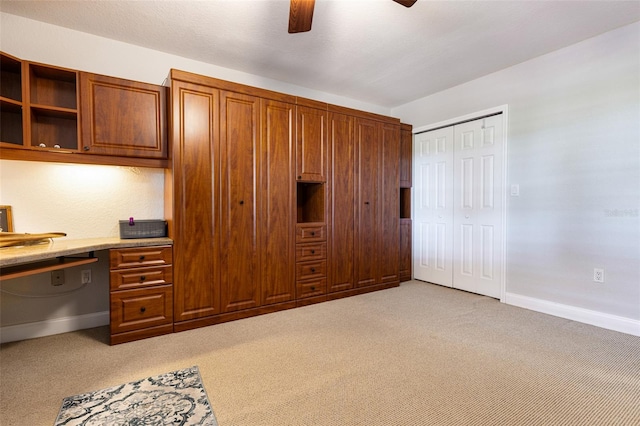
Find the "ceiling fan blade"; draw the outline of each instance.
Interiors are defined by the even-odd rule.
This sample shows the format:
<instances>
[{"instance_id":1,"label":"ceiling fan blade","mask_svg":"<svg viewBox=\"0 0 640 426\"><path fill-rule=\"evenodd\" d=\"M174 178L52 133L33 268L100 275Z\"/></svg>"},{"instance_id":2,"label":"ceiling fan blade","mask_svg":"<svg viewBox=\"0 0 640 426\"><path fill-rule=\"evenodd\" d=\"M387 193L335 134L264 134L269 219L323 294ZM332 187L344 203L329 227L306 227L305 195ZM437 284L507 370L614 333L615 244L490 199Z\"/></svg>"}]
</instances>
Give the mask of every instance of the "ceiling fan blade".
<instances>
[{"instance_id":1,"label":"ceiling fan blade","mask_svg":"<svg viewBox=\"0 0 640 426\"><path fill-rule=\"evenodd\" d=\"M315 0L290 0L290 8L288 32L291 33L306 32L311 30L311 29Z\"/></svg>"},{"instance_id":2,"label":"ceiling fan blade","mask_svg":"<svg viewBox=\"0 0 640 426\"><path fill-rule=\"evenodd\" d=\"M396 2L408 8L414 5L414 2L415 4L417 0L393 0Z\"/></svg>"}]
</instances>

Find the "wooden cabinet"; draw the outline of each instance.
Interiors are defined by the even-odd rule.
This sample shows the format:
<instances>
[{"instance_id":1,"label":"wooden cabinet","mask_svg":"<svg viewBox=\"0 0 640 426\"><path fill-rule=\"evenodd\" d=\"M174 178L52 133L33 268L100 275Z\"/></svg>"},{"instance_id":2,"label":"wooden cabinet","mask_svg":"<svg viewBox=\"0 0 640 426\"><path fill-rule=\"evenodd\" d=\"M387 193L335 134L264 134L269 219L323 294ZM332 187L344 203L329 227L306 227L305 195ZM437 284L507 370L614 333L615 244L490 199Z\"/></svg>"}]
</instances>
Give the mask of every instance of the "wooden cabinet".
<instances>
[{"instance_id":1,"label":"wooden cabinet","mask_svg":"<svg viewBox=\"0 0 640 426\"><path fill-rule=\"evenodd\" d=\"M331 276L328 284L329 292L348 290L354 288L354 276L355 200L355 169L354 117L349 115L331 112L329 125L330 129L329 133L331 152L331 186L330 207L331 211L330 244L330 254Z\"/></svg>"},{"instance_id":2,"label":"wooden cabinet","mask_svg":"<svg viewBox=\"0 0 640 426\"><path fill-rule=\"evenodd\" d=\"M221 213L221 236L220 245L225 248L221 252L221 289L222 311L227 312L255 307L259 306L260 290L259 263L259 240L257 214L259 208L257 188L259 181L258 163L259 153L259 140L260 98L232 92L222 92L220 102L220 151L221 191L220 195Z\"/></svg>"},{"instance_id":3,"label":"wooden cabinet","mask_svg":"<svg viewBox=\"0 0 640 426\"><path fill-rule=\"evenodd\" d=\"M167 158L167 145L166 101L167 87L81 72L80 76L81 88L81 112L82 148L84 152L107 155L155 158Z\"/></svg>"},{"instance_id":4,"label":"wooden cabinet","mask_svg":"<svg viewBox=\"0 0 640 426\"><path fill-rule=\"evenodd\" d=\"M381 138L379 139L380 161L379 171L380 187L378 194L378 200L380 212L378 228L379 232L377 249L379 257L377 283L399 283L400 211L399 175L400 171L400 126L394 124L382 123L381 128Z\"/></svg>"},{"instance_id":5,"label":"wooden cabinet","mask_svg":"<svg viewBox=\"0 0 640 426\"><path fill-rule=\"evenodd\" d=\"M412 125L402 123L400 130L400 188L410 188L412 185Z\"/></svg>"},{"instance_id":6,"label":"wooden cabinet","mask_svg":"<svg viewBox=\"0 0 640 426\"><path fill-rule=\"evenodd\" d=\"M407 124L401 124L400 151L400 252L400 282L409 281L412 277L412 238L411 201L412 171L412 126Z\"/></svg>"},{"instance_id":7,"label":"wooden cabinet","mask_svg":"<svg viewBox=\"0 0 640 426\"><path fill-rule=\"evenodd\" d=\"M261 235L260 254L260 264L261 298L259 303L263 306L295 300L295 276L292 266L295 261L295 236L293 231L296 221L295 181L294 177L295 157L294 159L295 105L284 102L261 99L261 123L262 131L259 163L261 168L259 197L260 203L259 227Z\"/></svg>"},{"instance_id":8,"label":"wooden cabinet","mask_svg":"<svg viewBox=\"0 0 640 426\"><path fill-rule=\"evenodd\" d=\"M400 263L399 270L400 282L409 281L412 277L412 259L411 255L412 245L412 223L411 219L400 219Z\"/></svg>"},{"instance_id":9,"label":"wooden cabinet","mask_svg":"<svg viewBox=\"0 0 640 426\"><path fill-rule=\"evenodd\" d=\"M298 223L296 226L296 294L298 299L303 299L325 295L327 288L327 273L328 269L327 260L327 245L326 241L327 235L325 223L311 223Z\"/></svg>"},{"instance_id":10,"label":"wooden cabinet","mask_svg":"<svg viewBox=\"0 0 640 426\"><path fill-rule=\"evenodd\" d=\"M172 246L153 246L149 247L114 249L110 250L110 344L116 344L169 333L173 332L173 289Z\"/></svg>"},{"instance_id":11,"label":"wooden cabinet","mask_svg":"<svg viewBox=\"0 0 640 426\"><path fill-rule=\"evenodd\" d=\"M22 146L24 143L23 129L24 123L23 110L23 96L22 73L23 62L18 59L6 54L0 54L0 145L9 145Z\"/></svg>"},{"instance_id":12,"label":"wooden cabinet","mask_svg":"<svg viewBox=\"0 0 640 426\"><path fill-rule=\"evenodd\" d=\"M166 171L165 215L169 223L169 234L174 240L174 303L175 321L180 322L214 315L221 312L220 295L220 213L217 207L218 199L220 150L217 138L219 130L219 91L212 88L175 80L172 85L173 119L173 169Z\"/></svg>"},{"instance_id":13,"label":"wooden cabinet","mask_svg":"<svg viewBox=\"0 0 640 426\"><path fill-rule=\"evenodd\" d=\"M296 107L297 121L296 164L296 179L299 181L316 182L326 182L327 178L328 153L327 136L327 112L325 104L323 109L299 105Z\"/></svg>"},{"instance_id":14,"label":"wooden cabinet","mask_svg":"<svg viewBox=\"0 0 640 426\"><path fill-rule=\"evenodd\" d=\"M0 148L0 158L13 160L46 161L70 163L103 164L149 167L168 167L167 157L166 88L158 86L91 74L75 70L21 60L0 52Z\"/></svg>"},{"instance_id":15,"label":"wooden cabinet","mask_svg":"<svg viewBox=\"0 0 640 426\"><path fill-rule=\"evenodd\" d=\"M360 287L375 284L378 273L377 268L379 260L378 247L379 243L378 220L380 206L378 194L380 184L379 179L380 157L379 146L379 124L375 121L357 117L355 121L356 137L356 161L355 165L356 181L356 199L355 210L356 214L355 229L355 286Z\"/></svg>"}]
</instances>

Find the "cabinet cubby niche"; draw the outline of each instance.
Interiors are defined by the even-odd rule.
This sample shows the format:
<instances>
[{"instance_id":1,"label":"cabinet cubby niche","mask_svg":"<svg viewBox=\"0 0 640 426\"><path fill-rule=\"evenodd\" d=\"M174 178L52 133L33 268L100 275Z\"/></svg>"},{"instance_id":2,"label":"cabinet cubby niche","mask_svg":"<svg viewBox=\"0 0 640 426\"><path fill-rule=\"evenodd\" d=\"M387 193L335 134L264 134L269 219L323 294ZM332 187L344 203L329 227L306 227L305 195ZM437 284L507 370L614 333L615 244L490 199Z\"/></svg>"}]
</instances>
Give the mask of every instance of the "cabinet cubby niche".
<instances>
[{"instance_id":1,"label":"cabinet cubby niche","mask_svg":"<svg viewBox=\"0 0 640 426\"><path fill-rule=\"evenodd\" d=\"M411 188L400 188L400 219L411 219Z\"/></svg>"},{"instance_id":2,"label":"cabinet cubby niche","mask_svg":"<svg viewBox=\"0 0 640 426\"><path fill-rule=\"evenodd\" d=\"M307 183L297 182L297 223L301 223L324 222L325 201L325 183Z\"/></svg>"},{"instance_id":3,"label":"cabinet cubby niche","mask_svg":"<svg viewBox=\"0 0 640 426\"><path fill-rule=\"evenodd\" d=\"M77 88L78 76L77 72L69 70L48 67L36 64L29 64L29 84L31 135L31 147L55 148L57 144L60 148L78 150L78 119L77 104L78 92Z\"/></svg>"},{"instance_id":4,"label":"cabinet cubby niche","mask_svg":"<svg viewBox=\"0 0 640 426\"><path fill-rule=\"evenodd\" d=\"M23 140L22 92L22 62L12 57L4 54L0 56L0 142L8 143L16 145L23 145Z\"/></svg>"}]
</instances>

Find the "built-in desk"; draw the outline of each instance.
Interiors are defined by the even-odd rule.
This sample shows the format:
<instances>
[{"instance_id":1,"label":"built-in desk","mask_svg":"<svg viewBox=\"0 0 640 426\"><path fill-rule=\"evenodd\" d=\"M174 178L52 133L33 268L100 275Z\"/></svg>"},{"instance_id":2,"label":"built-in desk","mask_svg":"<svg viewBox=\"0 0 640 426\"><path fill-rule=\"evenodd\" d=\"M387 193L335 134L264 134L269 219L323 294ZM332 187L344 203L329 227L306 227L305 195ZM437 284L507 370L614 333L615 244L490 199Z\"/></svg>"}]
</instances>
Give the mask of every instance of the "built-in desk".
<instances>
[{"instance_id":1,"label":"built-in desk","mask_svg":"<svg viewBox=\"0 0 640 426\"><path fill-rule=\"evenodd\" d=\"M113 238L102 238L70 239L63 237L54 239L49 243L12 247L0 248L0 279L4 280L95 262L97 258L93 256L93 252L103 250L118 248L144 247L162 245L172 245L172 239L166 238L127 239Z\"/></svg>"}]
</instances>

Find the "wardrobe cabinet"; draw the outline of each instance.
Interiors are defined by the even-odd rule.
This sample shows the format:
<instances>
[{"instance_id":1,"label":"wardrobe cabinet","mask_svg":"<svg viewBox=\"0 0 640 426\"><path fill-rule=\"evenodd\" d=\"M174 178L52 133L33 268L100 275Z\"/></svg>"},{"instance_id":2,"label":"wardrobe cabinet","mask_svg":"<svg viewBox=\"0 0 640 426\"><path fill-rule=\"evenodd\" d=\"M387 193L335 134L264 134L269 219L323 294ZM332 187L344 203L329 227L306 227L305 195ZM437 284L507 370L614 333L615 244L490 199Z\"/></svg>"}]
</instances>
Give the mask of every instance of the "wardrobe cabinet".
<instances>
[{"instance_id":1,"label":"wardrobe cabinet","mask_svg":"<svg viewBox=\"0 0 640 426\"><path fill-rule=\"evenodd\" d=\"M242 86L181 72L173 71L172 76L173 171L167 170L167 186L172 194L166 198L167 216L171 216L170 233L175 242L175 313L177 331L285 307L295 307L295 153L294 140L295 120L295 99L269 99Z\"/></svg>"},{"instance_id":2,"label":"wardrobe cabinet","mask_svg":"<svg viewBox=\"0 0 640 426\"><path fill-rule=\"evenodd\" d=\"M400 197L399 193L400 159L400 126L396 124L381 123L381 134L379 150L380 154L379 176L380 188L377 200L380 213L377 228L379 232L377 250L379 258L377 281L382 284L399 283L400 218Z\"/></svg>"},{"instance_id":3,"label":"wardrobe cabinet","mask_svg":"<svg viewBox=\"0 0 640 426\"><path fill-rule=\"evenodd\" d=\"M400 133L400 193L400 266L400 282L409 281L412 277L412 230L411 207L412 167L412 158L413 154L412 145L412 126L408 124L401 124Z\"/></svg>"},{"instance_id":4,"label":"wardrobe cabinet","mask_svg":"<svg viewBox=\"0 0 640 426\"><path fill-rule=\"evenodd\" d=\"M328 158L327 135L327 117L328 113L325 105L324 109L315 108L306 106L299 105L296 108L297 120L296 163L296 178L298 181L317 182L326 182Z\"/></svg>"},{"instance_id":5,"label":"wardrobe cabinet","mask_svg":"<svg viewBox=\"0 0 640 426\"><path fill-rule=\"evenodd\" d=\"M120 156L159 158L167 158L166 87L82 72L80 76L82 149L86 153L91 153Z\"/></svg>"},{"instance_id":6,"label":"wardrobe cabinet","mask_svg":"<svg viewBox=\"0 0 640 426\"><path fill-rule=\"evenodd\" d=\"M173 145L173 167L165 171L165 216L169 224L169 234L174 240L174 321L178 323L214 315L221 312L220 291L220 212L218 206L220 147L218 142L219 124L219 91L213 88L181 81L171 81L173 117L172 135Z\"/></svg>"},{"instance_id":7,"label":"wardrobe cabinet","mask_svg":"<svg viewBox=\"0 0 640 426\"><path fill-rule=\"evenodd\" d=\"M355 118L350 115L332 112L329 121L329 141L331 152L330 218L331 224L329 232L331 269L328 289L329 293L349 290L354 288L355 206L355 133Z\"/></svg>"}]
</instances>

